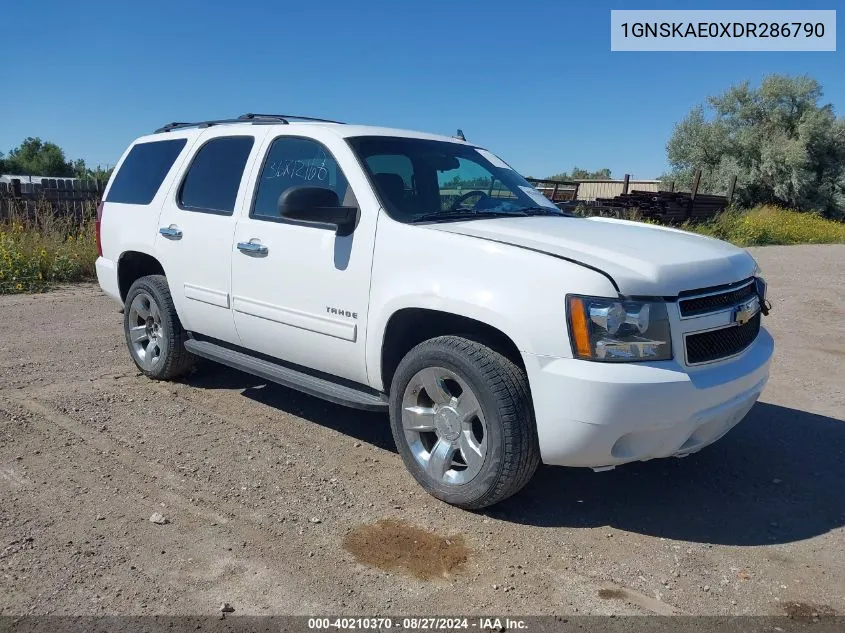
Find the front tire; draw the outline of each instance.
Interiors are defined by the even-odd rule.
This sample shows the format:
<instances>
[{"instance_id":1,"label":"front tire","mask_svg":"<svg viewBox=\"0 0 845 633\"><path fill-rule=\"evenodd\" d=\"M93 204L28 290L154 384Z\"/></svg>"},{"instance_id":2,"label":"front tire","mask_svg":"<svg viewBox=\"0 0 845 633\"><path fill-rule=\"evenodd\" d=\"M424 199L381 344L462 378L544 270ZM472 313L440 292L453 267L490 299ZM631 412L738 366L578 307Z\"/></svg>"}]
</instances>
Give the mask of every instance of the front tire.
<instances>
[{"instance_id":1,"label":"front tire","mask_svg":"<svg viewBox=\"0 0 845 633\"><path fill-rule=\"evenodd\" d=\"M131 356L137 367L144 375L157 380L171 380L188 372L193 365L195 357L185 349L184 344L188 337L177 315L166 278L162 275L150 275L138 279L132 285L126 297L124 309L124 328L126 340Z\"/></svg>"},{"instance_id":2,"label":"front tire","mask_svg":"<svg viewBox=\"0 0 845 633\"><path fill-rule=\"evenodd\" d=\"M406 467L423 488L437 498L461 508L475 510L490 506L520 491L532 477L540 461L538 444L527 378L523 370L498 352L475 341L455 336L443 336L423 342L411 350L400 363L393 377L390 394L390 415L393 437Z\"/></svg>"}]
</instances>

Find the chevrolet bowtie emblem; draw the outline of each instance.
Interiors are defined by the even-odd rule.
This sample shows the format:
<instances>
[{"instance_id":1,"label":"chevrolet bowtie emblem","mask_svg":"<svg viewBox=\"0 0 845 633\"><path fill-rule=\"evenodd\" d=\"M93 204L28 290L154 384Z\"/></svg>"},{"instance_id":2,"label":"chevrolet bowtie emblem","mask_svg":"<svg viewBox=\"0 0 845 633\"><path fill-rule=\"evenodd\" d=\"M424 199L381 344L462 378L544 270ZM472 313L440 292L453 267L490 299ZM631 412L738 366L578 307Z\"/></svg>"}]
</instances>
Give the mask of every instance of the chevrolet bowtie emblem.
<instances>
[{"instance_id":1,"label":"chevrolet bowtie emblem","mask_svg":"<svg viewBox=\"0 0 845 633\"><path fill-rule=\"evenodd\" d=\"M755 296L744 303L736 307L733 314L733 321L739 325L743 325L751 321L760 311L760 304L759 297Z\"/></svg>"}]
</instances>

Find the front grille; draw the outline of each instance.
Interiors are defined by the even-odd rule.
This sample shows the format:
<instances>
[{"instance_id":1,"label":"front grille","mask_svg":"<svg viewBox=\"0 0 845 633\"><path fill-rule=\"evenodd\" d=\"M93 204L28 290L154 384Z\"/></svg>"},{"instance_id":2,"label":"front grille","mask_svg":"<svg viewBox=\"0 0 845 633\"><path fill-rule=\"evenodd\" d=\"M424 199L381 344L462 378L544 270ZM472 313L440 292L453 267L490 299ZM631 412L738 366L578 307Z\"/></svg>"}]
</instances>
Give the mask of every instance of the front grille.
<instances>
[{"instance_id":1,"label":"front grille","mask_svg":"<svg viewBox=\"0 0 845 633\"><path fill-rule=\"evenodd\" d=\"M681 300L679 302L680 313L682 317L689 317L729 308L738 303L752 296L756 291L755 284L752 282L743 287L721 293Z\"/></svg>"},{"instance_id":2,"label":"front grille","mask_svg":"<svg viewBox=\"0 0 845 633\"><path fill-rule=\"evenodd\" d=\"M747 324L714 330L696 334L687 335L685 340L687 363L691 364L704 363L735 355L749 346L756 338L760 330L761 314L757 313Z\"/></svg>"}]
</instances>

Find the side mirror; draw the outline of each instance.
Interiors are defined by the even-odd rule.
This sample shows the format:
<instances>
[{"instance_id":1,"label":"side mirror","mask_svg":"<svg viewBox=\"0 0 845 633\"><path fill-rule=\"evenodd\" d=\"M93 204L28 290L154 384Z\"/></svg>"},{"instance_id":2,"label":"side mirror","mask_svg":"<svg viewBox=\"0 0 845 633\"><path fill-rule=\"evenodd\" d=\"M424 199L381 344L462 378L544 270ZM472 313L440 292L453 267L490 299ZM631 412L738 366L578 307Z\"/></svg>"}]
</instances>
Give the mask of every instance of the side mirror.
<instances>
[{"instance_id":1,"label":"side mirror","mask_svg":"<svg viewBox=\"0 0 845 633\"><path fill-rule=\"evenodd\" d=\"M341 207L337 194L332 190L320 187L300 186L294 186L283 191L278 200L278 208L281 217L307 223L333 225L337 227L337 234L343 236L351 234L355 226L358 209L354 207Z\"/></svg>"}]
</instances>

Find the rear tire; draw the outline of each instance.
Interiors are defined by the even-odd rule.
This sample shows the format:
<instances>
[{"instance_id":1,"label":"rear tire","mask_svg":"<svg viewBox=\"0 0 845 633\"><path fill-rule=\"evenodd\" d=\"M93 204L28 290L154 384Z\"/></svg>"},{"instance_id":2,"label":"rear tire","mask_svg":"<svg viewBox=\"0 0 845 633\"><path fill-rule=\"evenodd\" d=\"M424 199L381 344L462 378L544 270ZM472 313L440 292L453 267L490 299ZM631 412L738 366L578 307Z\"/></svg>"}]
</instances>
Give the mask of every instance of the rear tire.
<instances>
[{"instance_id":1,"label":"rear tire","mask_svg":"<svg viewBox=\"0 0 845 633\"><path fill-rule=\"evenodd\" d=\"M521 490L532 477L540 461L539 448L527 378L523 370L498 352L477 342L456 336L443 336L423 342L411 350L400 363L393 377L390 393L390 415L393 437L406 467L423 488L437 498L464 509L477 510L493 505Z\"/></svg>"},{"instance_id":2,"label":"rear tire","mask_svg":"<svg viewBox=\"0 0 845 633\"><path fill-rule=\"evenodd\" d=\"M150 378L158 380L171 380L187 373L194 363L195 357L185 349L184 344L188 337L177 315L166 278L162 275L149 275L138 279L132 284L126 297L124 309L124 329L126 341L132 358L139 370Z\"/></svg>"}]
</instances>

